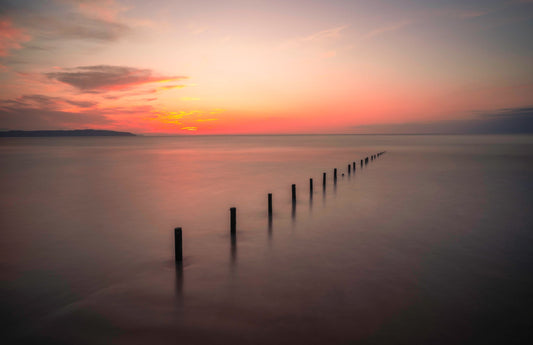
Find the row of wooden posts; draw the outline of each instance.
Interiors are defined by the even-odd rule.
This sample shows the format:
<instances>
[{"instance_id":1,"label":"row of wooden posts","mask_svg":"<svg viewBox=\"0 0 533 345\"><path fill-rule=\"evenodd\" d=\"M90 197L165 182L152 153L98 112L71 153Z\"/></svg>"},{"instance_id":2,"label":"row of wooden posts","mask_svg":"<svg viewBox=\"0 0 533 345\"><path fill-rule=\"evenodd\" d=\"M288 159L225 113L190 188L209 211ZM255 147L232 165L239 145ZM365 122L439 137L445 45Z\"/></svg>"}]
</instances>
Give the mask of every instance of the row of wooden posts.
<instances>
[{"instance_id":1,"label":"row of wooden posts","mask_svg":"<svg viewBox=\"0 0 533 345\"><path fill-rule=\"evenodd\" d=\"M182 235L182 227L174 228L175 248L175 261L179 263L183 262ZM230 210L230 232L233 238L236 234L236 208L233 206ZM383 151L360 160L360 167L369 163L369 159L372 161L386 152L387 151ZM268 216L269 220L272 220L272 193L268 193ZM292 183L292 199L293 209L296 202L296 185ZM355 160L352 164L348 164L347 169L348 176L351 174L351 169L355 174L356 166ZM336 184L337 180L337 168L335 168L333 174L334 183ZM324 189L326 186L326 172L324 172L322 182ZM313 179L310 177L310 193L312 196L313 190Z\"/></svg>"}]
</instances>

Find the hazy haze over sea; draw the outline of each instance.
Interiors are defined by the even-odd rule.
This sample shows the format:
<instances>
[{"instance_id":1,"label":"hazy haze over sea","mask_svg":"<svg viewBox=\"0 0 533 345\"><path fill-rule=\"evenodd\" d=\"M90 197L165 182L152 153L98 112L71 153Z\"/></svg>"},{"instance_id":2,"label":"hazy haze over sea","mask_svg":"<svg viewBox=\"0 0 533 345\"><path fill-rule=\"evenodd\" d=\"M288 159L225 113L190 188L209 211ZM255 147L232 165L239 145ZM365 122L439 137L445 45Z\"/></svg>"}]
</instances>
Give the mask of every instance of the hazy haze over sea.
<instances>
[{"instance_id":1,"label":"hazy haze over sea","mask_svg":"<svg viewBox=\"0 0 533 345\"><path fill-rule=\"evenodd\" d=\"M466 136L380 136L243 136L64 138L0 138L0 254L3 333L9 343L116 344L468 344L479 342L499 344L526 343L531 340L533 237L533 135ZM173 255L173 228L184 228L184 269L176 270ZM229 207L238 207L237 238L233 243L229 234ZM386 149L387 153L361 169L358 160ZM273 193L274 219L269 230L267 215L267 195ZM291 209L290 184L296 183L298 200L294 216ZM342 176L351 162L358 162L355 174ZM336 188L332 180L333 167L340 169ZM327 190L322 189L322 172L328 172ZM310 200L309 177L315 180L314 194Z\"/></svg>"}]
</instances>

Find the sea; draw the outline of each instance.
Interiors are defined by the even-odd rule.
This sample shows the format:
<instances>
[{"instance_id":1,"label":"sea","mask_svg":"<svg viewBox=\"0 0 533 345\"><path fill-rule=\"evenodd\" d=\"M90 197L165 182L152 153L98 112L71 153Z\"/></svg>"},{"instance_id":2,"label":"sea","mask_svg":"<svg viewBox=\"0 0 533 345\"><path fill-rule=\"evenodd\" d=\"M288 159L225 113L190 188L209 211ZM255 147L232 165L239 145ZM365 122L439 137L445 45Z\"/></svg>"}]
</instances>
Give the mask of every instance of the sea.
<instances>
[{"instance_id":1,"label":"sea","mask_svg":"<svg viewBox=\"0 0 533 345\"><path fill-rule=\"evenodd\" d=\"M273 135L267 136L89 137L51 138L0 138L0 292L3 344L427 344L525 344L533 342L533 135ZM174 228L182 228L183 262L175 262ZM230 235L230 210L236 207L236 234ZM272 217L268 216L268 193L272 194ZM296 202L292 203L292 184L296 192Z\"/></svg>"}]
</instances>

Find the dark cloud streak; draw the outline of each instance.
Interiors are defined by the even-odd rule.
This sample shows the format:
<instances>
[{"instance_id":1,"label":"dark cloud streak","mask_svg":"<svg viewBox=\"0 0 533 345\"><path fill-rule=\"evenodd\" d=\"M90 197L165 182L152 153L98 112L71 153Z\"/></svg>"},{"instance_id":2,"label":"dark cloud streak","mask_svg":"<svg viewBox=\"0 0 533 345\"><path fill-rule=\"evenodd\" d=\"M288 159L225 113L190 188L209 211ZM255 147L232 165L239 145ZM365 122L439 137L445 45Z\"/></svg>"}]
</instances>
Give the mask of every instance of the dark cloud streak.
<instances>
[{"instance_id":1,"label":"dark cloud streak","mask_svg":"<svg viewBox=\"0 0 533 345\"><path fill-rule=\"evenodd\" d=\"M78 2L41 1L5 0L0 16L12 18L18 25L23 27L28 30L32 37L39 40L54 40L73 39L103 41L116 41L130 32L131 28L126 24L117 19L99 18L90 14L81 12L77 6Z\"/></svg>"},{"instance_id":2,"label":"dark cloud streak","mask_svg":"<svg viewBox=\"0 0 533 345\"><path fill-rule=\"evenodd\" d=\"M520 107L518 108L505 108L495 112L478 114L472 118L461 120L451 120L432 122L417 122L397 124L386 124L355 126L350 129L356 133L379 133L402 134L529 134L533 133L533 107Z\"/></svg>"},{"instance_id":3,"label":"dark cloud streak","mask_svg":"<svg viewBox=\"0 0 533 345\"><path fill-rule=\"evenodd\" d=\"M8 108L12 111L15 111L19 109L25 109L32 108L46 110L56 110L66 103L72 105L82 108L88 108L96 105L97 102L72 100L67 98L59 97L54 97L37 94L30 95L24 95L14 99L0 101L0 108Z\"/></svg>"},{"instance_id":4,"label":"dark cloud streak","mask_svg":"<svg viewBox=\"0 0 533 345\"><path fill-rule=\"evenodd\" d=\"M67 129L83 127L86 128L97 126L114 124L113 122L105 116L92 112L76 113L53 110L29 108L7 109L0 109L0 123L2 123L2 127L7 129L26 130Z\"/></svg>"},{"instance_id":5,"label":"dark cloud streak","mask_svg":"<svg viewBox=\"0 0 533 345\"><path fill-rule=\"evenodd\" d=\"M70 85L82 91L87 92L104 89L111 90L127 89L133 86L153 82L169 80L177 80L188 78L184 76L156 76L153 71L149 69L140 69L131 67L103 65L96 66L83 66L72 69L48 73L44 74L48 77Z\"/></svg>"},{"instance_id":6,"label":"dark cloud streak","mask_svg":"<svg viewBox=\"0 0 533 345\"><path fill-rule=\"evenodd\" d=\"M23 24L30 29L38 30L37 37L50 40L59 39L75 39L103 41L116 41L131 30L128 26L119 22L106 21L96 18L90 18L77 14L73 13L64 18L47 17L36 15L24 20Z\"/></svg>"}]
</instances>

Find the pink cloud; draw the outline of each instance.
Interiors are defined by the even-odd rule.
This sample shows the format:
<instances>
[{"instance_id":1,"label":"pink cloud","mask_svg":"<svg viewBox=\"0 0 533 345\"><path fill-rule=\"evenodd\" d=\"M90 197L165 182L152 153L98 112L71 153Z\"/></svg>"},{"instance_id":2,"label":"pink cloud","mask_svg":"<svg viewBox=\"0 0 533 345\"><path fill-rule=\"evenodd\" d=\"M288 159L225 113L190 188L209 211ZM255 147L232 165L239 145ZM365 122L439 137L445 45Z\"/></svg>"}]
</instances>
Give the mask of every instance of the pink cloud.
<instances>
[{"instance_id":1,"label":"pink cloud","mask_svg":"<svg viewBox=\"0 0 533 345\"><path fill-rule=\"evenodd\" d=\"M56 80L72 86L84 92L89 92L103 90L123 90L145 84L159 82L168 82L186 79L189 77L183 76L174 76L156 75L152 70L121 66L100 65L94 66L83 66L45 74L48 78Z\"/></svg>"},{"instance_id":2,"label":"pink cloud","mask_svg":"<svg viewBox=\"0 0 533 345\"><path fill-rule=\"evenodd\" d=\"M22 48L21 43L28 41L32 38L21 29L19 29L13 26L11 20L7 18L2 18L4 19L0 19L0 56L5 56L9 55L10 50Z\"/></svg>"}]
</instances>

